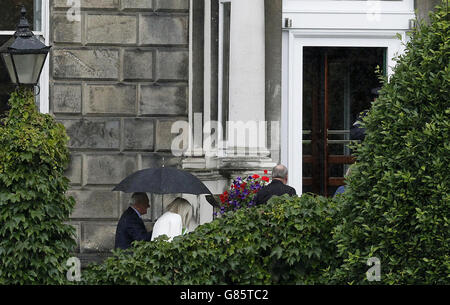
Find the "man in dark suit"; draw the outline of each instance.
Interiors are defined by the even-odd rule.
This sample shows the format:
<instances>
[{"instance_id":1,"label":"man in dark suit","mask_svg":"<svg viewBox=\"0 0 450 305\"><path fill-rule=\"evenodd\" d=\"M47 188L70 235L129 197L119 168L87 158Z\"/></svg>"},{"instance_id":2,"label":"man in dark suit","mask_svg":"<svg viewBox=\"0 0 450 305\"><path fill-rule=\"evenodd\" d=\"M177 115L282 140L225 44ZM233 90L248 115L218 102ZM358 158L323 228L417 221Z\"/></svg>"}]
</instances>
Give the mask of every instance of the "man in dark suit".
<instances>
[{"instance_id":1,"label":"man in dark suit","mask_svg":"<svg viewBox=\"0 0 450 305\"><path fill-rule=\"evenodd\" d=\"M133 241L151 241L151 232L147 232L146 228L142 219L142 215L146 214L149 207L149 200L146 193L134 193L132 196L132 204L122 215L118 223L116 231L115 242L115 248L128 249Z\"/></svg>"},{"instance_id":2,"label":"man in dark suit","mask_svg":"<svg viewBox=\"0 0 450 305\"><path fill-rule=\"evenodd\" d=\"M288 175L288 170L285 166L280 164L274 167L272 171L272 182L268 185L259 190L256 195L255 204L257 205L266 203L272 196L280 196L284 194L288 194L295 197L296 193L295 189L287 185Z\"/></svg>"}]
</instances>

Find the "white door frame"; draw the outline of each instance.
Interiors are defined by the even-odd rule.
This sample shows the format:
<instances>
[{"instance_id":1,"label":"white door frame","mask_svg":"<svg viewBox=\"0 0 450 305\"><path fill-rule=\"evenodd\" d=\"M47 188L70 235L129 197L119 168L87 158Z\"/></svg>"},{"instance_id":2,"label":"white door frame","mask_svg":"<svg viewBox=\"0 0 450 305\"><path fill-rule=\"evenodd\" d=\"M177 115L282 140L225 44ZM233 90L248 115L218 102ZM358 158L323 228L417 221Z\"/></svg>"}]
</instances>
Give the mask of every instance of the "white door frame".
<instances>
[{"instance_id":1,"label":"white door frame","mask_svg":"<svg viewBox=\"0 0 450 305\"><path fill-rule=\"evenodd\" d=\"M39 89L40 111L42 113L49 113L49 95L50 97L49 88L49 75L50 73L49 68L49 64L51 55L50 51L42 70L39 83L40 91ZM43 0L41 5L42 5L41 9L42 13L41 21L42 29L41 28L43 38L46 45L50 45L50 6L49 1Z\"/></svg>"},{"instance_id":2,"label":"white door frame","mask_svg":"<svg viewBox=\"0 0 450 305\"><path fill-rule=\"evenodd\" d=\"M282 125L283 130L282 134L287 136L287 141L282 142L282 163L286 164L289 170L289 184L296 189L298 194L302 193L302 121L303 63L303 47L382 47L387 48L387 74L392 75L392 69L395 65L394 57L403 53L404 49L404 44L407 40L406 31L342 30L292 30L284 32L283 37L284 56L283 61L283 86L282 121L288 123ZM398 32L401 36L401 41L397 36Z\"/></svg>"},{"instance_id":3,"label":"white door frame","mask_svg":"<svg viewBox=\"0 0 450 305\"><path fill-rule=\"evenodd\" d=\"M395 1L377 0L356 1L352 0L338 0L340 1L332 0L283 0L283 12L309 12L313 13L334 12L347 12L378 11L385 13L408 13L414 10L414 0L399 0Z\"/></svg>"}]
</instances>

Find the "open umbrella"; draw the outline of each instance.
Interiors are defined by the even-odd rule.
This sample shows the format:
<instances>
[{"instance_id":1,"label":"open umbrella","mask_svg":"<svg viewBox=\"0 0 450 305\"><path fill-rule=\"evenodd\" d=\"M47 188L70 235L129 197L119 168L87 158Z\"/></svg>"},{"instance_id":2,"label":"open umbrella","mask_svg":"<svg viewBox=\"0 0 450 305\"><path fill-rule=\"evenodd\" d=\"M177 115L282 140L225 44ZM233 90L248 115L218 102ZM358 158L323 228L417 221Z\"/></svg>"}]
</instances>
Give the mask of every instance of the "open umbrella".
<instances>
[{"instance_id":1,"label":"open umbrella","mask_svg":"<svg viewBox=\"0 0 450 305\"><path fill-rule=\"evenodd\" d=\"M173 167L163 167L159 168L151 168L140 170L130 175L120 182L112 191L135 192L146 192L158 194L174 194L179 193L200 195L201 194L211 194L210 190L206 187L202 181L190 173Z\"/></svg>"}]
</instances>

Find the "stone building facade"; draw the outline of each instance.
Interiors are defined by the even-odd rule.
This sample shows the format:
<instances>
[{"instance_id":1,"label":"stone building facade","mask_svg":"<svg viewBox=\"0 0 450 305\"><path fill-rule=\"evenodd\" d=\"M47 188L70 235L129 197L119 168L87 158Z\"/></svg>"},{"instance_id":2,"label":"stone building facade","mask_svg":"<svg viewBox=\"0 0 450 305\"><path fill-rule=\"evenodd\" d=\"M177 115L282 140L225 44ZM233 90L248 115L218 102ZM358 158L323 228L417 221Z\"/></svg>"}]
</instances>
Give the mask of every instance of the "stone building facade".
<instances>
[{"instance_id":1,"label":"stone building facade","mask_svg":"<svg viewBox=\"0 0 450 305\"><path fill-rule=\"evenodd\" d=\"M128 175L139 169L162 166L181 166L181 158L173 157L170 151L172 136L169 129L173 121L187 120L189 64L189 0L121 0L81 1L80 10L73 13L72 19L67 17L73 4L65 0L53 0L50 9L50 25L52 52L50 58L50 111L66 128L70 138L71 162L67 175L71 181L70 195L76 199L76 206L71 218L71 224L76 227L78 250L81 257L89 259L92 253L107 252L114 247L114 237L117 222L121 214L129 205L130 194L111 191L113 187ZM161 196L152 195L151 200L152 207L145 219L149 224L161 214L162 204ZM173 196L164 197L165 203L169 202Z\"/></svg>"}]
</instances>

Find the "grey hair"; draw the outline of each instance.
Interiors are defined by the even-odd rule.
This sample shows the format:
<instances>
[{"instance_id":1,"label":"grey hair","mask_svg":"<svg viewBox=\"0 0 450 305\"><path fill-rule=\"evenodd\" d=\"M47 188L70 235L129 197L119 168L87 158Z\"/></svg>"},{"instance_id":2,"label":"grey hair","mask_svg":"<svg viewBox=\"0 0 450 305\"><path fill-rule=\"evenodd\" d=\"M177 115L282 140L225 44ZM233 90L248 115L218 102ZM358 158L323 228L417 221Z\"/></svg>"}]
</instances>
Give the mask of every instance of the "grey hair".
<instances>
[{"instance_id":1,"label":"grey hair","mask_svg":"<svg viewBox=\"0 0 450 305\"><path fill-rule=\"evenodd\" d=\"M167 208L166 211L178 214L182 217L183 228L187 228L191 220L192 214L192 207L190 203L186 199L179 197L178 197L171 202Z\"/></svg>"},{"instance_id":2,"label":"grey hair","mask_svg":"<svg viewBox=\"0 0 450 305\"><path fill-rule=\"evenodd\" d=\"M288 170L284 165L280 164L278 165L276 165L272 170L272 177L273 179L277 178L286 179L288 174Z\"/></svg>"},{"instance_id":3,"label":"grey hair","mask_svg":"<svg viewBox=\"0 0 450 305\"><path fill-rule=\"evenodd\" d=\"M144 204L150 201L146 193L144 192L135 192L137 193L133 193L133 194L131 197L131 201L130 205L143 204Z\"/></svg>"},{"instance_id":4,"label":"grey hair","mask_svg":"<svg viewBox=\"0 0 450 305\"><path fill-rule=\"evenodd\" d=\"M349 166L345 174L345 177L349 176L351 174L352 170L352 168L353 164L350 166Z\"/></svg>"}]
</instances>

